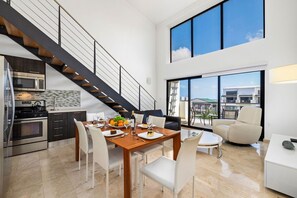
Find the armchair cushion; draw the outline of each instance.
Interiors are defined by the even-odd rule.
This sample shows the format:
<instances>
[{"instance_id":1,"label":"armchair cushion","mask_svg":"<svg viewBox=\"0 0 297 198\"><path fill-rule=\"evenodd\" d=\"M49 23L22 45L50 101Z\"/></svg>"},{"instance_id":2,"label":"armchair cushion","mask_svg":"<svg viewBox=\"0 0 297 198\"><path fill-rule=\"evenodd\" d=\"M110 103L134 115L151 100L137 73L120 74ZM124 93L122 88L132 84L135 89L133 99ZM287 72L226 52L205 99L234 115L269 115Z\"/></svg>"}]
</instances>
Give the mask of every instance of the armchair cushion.
<instances>
[{"instance_id":1,"label":"armchair cushion","mask_svg":"<svg viewBox=\"0 0 297 198\"><path fill-rule=\"evenodd\" d=\"M222 119L218 120L218 119L213 120L213 132L219 135L224 139L228 141L240 144L250 144L254 143L258 141L261 135L262 127L260 126L261 120L261 112L262 112L261 108L253 107L244 107L240 110L239 115L237 120L228 120Z\"/></svg>"}]
</instances>

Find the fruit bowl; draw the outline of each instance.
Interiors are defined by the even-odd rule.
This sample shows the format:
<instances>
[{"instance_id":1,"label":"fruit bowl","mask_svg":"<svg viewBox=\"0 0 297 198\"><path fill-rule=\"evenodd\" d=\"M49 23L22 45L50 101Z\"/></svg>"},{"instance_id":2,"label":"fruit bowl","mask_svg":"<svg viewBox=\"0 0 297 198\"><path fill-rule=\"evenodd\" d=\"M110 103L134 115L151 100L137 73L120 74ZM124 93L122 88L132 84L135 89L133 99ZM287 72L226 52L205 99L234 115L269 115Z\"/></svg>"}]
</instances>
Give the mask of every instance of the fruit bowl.
<instances>
[{"instance_id":1,"label":"fruit bowl","mask_svg":"<svg viewBox=\"0 0 297 198\"><path fill-rule=\"evenodd\" d=\"M109 120L108 123L108 124L110 127L118 129L123 128L125 127L124 122L125 124L126 120L125 118L120 116L116 116L116 117Z\"/></svg>"}]
</instances>

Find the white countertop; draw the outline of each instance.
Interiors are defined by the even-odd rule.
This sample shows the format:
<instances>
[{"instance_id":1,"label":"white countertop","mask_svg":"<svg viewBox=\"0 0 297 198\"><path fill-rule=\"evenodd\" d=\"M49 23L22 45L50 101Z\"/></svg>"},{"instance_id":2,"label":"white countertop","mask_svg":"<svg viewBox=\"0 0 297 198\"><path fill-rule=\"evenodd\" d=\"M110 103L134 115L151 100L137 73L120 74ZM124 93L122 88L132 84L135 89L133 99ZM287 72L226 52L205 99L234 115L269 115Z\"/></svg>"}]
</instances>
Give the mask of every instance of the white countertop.
<instances>
[{"instance_id":1,"label":"white countertop","mask_svg":"<svg viewBox=\"0 0 297 198\"><path fill-rule=\"evenodd\" d=\"M56 110L47 109L49 110L47 110L49 114L50 113L56 113L71 112L83 111L87 111L86 109L80 108L56 108Z\"/></svg>"}]
</instances>

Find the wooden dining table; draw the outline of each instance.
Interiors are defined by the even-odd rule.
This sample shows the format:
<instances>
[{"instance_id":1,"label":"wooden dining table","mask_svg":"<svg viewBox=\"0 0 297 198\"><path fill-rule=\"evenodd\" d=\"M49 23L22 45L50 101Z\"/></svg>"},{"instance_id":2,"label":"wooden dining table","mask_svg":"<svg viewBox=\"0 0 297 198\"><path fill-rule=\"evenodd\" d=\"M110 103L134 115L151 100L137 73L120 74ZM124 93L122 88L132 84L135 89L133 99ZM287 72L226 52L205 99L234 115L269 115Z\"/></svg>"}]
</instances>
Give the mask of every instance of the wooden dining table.
<instances>
[{"instance_id":1,"label":"wooden dining table","mask_svg":"<svg viewBox=\"0 0 297 198\"><path fill-rule=\"evenodd\" d=\"M153 130L163 134L163 136L159 138L150 140L144 139L137 136L138 135L134 136L130 134L130 128L126 129L127 128L122 128L121 130L129 134L125 136L120 138L106 137L106 140L113 143L117 146L122 148L123 150L124 176L124 198L131 198L132 194L131 193L131 166L130 161L131 157L131 153L140 149L151 146L151 145L163 142L170 139L173 139L173 159L176 160L181 144L181 138L180 131L176 131L163 128L154 127ZM77 162L79 158L79 137L77 128L76 127L75 144L75 158ZM136 134L142 133L147 131L147 129L139 128L141 127L136 127ZM87 122L83 122L83 125L92 124ZM109 128L103 128L102 131L111 129Z\"/></svg>"}]
</instances>

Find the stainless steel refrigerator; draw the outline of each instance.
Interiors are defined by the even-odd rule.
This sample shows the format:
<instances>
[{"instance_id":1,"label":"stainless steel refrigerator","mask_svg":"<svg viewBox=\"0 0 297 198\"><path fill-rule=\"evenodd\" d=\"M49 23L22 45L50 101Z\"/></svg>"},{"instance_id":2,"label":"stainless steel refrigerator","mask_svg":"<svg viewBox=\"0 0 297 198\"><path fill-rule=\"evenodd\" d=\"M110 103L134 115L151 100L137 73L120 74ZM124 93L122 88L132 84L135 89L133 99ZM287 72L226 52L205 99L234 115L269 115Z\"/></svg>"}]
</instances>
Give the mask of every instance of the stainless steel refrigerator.
<instances>
[{"instance_id":1,"label":"stainless steel refrigerator","mask_svg":"<svg viewBox=\"0 0 297 198\"><path fill-rule=\"evenodd\" d=\"M4 197L4 195L8 187L9 179L9 173L11 168L8 156L8 148L7 146L11 140L12 130L14 120L15 104L12 77L12 71L8 63L5 59L4 56L0 56L0 197Z\"/></svg>"}]
</instances>

